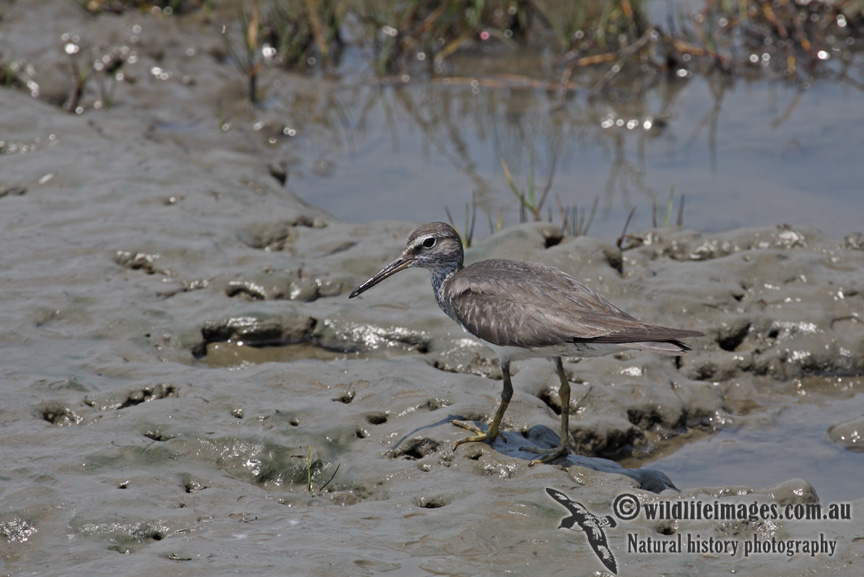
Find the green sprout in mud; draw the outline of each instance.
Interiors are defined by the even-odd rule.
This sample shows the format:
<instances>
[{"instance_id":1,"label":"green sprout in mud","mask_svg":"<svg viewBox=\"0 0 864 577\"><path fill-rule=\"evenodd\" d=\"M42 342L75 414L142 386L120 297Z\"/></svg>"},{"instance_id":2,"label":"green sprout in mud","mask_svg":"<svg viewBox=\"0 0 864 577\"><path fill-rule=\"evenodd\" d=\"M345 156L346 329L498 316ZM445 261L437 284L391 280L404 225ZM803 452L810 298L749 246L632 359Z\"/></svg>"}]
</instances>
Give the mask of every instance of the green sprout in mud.
<instances>
[{"instance_id":1,"label":"green sprout in mud","mask_svg":"<svg viewBox=\"0 0 864 577\"><path fill-rule=\"evenodd\" d=\"M340 46L342 42L340 29L346 9L343 0L272 0L262 9L259 0L254 0L248 10L238 0L236 22L240 29L242 38L239 42L231 38L231 26L221 27L227 51L233 63L246 79L248 99L252 104L259 102L258 86L261 69L267 63L278 63L287 68L312 65L320 58L324 63L330 62L331 46Z\"/></svg>"},{"instance_id":2,"label":"green sprout in mud","mask_svg":"<svg viewBox=\"0 0 864 577\"><path fill-rule=\"evenodd\" d=\"M220 132L228 132L231 128L231 124L230 120L226 116L223 107L221 99L217 103L217 114L218 128Z\"/></svg>"},{"instance_id":3,"label":"green sprout in mud","mask_svg":"<svg viewBox=\"0 0 864 577\"><path fill-rule=\"evenodd\" d=\"M673 182L665 207L658 206L655 199L652 214L652 223L654 228L674 226L683 226L684 200L684 195L680 196L676 223L672 225L672 217L674 205L675 190Z\"/></svg>"},{"instance_id":4,"label":"green sprout in mud","mask_svg":"<svg viewBox=\"0 0 864 577\"><path fill-rule=\"evenodd\" d=\"M257 87L260 64L258 57L261 48L260 43L259 9L257 1L252 3L251 12L247 12L239 2L237 6L238 20L239 21L243 37L242 45L238 47L229 35L229 30L228 26L223 26L222 33L227 51L233 63L245 75L247 86L247 93L250 102L256 103L258 99Z\"/></svg>"},{"instance_id":5,"label":"green sprout in mud","mask_svg":"<svg viewBox=\"0 0 864 577\"><path fill-rule=\"evenodd\" d=\"M538 198L534 184L533 158L530 162L528 183L524 192L516 185L505 160L501 160L508 185L519 203L521 211L521 222L526 222L526 214L530 214L536 221L540 221L542 207L546 200L554 173L554 160L552 172L542 193ZM562 234L576 237L588 235L595 218L599 204L599 195L595 196L590 208L584 207L580 208L575 204L566 207L557 193L555 199L561 224ZM683 194L679 196L677 206L677 218L673 221L675 211L675 188L673 182L665 205L660 205L654 200L651 213L653 228L676 226L683 227L685 199ZM448 207L445 206L445 212L451 226L458 231L466 249L472 245L478 209L475 191L470 202L466 202L464 229L460 232ZM626 250L642 243L643 238L626 232L636 213L635 206L628 215L622 232L617 241L619 249ZM487 212L490 234L500 231L503 226L503 208L498 213L497 221L493 221L492 215ZM548 215L548 222L554 222L551 209ZM625 240L631 244L625 246Z\"/></svg>"},{"instance_id":6,"label":"green sprout in mud","mask_svg":"<svg viewBox=\"0 0 864 577\"><path fill-rule=\"evenodd\" d=\"M85 50L79 36L66 33L61 38L64 43L63 49L68 57L73 87L64 105L67 110L76 114L81 114L84 110L82 102L90 82L95 79L98 87L99 97L93 108L111 108L114 92L121 70L125 63L128 53L116 48L109 51L104 51L98 47L91 50Z\"/></svg>"},{"instance_id":7,"label":"green sprout in mud","mask_svg":"<svg viewBox=\"0 0 864 577\"><path fill-rule=\"evenodd\" d=\"M674 203L674 183L671 187L669 196L667 200L665 208L658 206L655 200L652 210L652 223L654 228L674 226L683 227L684 213L684 195L681 195L678 205L678 211L676 223L672 226L672 218ZM621 252L640 246L644 243L644 238L638 235L628 233L628 228L634 217L637 209L634 206L629 213L624 225L623 229L616 242L616 245Z\"/></svg>"},{"instance_id":8,"label":"green sprout in mud","mask_svg":"<svg viewBox=\"0 0 864 577\"><path fill-rule=\"evenodd\" d=\"M313 465L311 446L308 446L306 465L307 478L306 489L308 493L314 493L313 483L312 463ZM337 463L335 470L328 480L321 486L317 490L318 493L323 492L328 485L332 482L339 470L341 463Z\"/></svg>"},{"instance_id":9,"label":"green sprout in mud","mask_svg":"<svg viewBox=\"0 0 864 577\"><path fill-rule=\"evenodd\" d=\"M465 227L461 233L455 223L449 208L445 206L445 212L448 218L450 224L459 234L463 244L467 248L471 246L473 238L477 214L476 191L473 191L470 203L466 201L465 216Z\"/></svg>"},{"instance_id":10,"label":"green sprout in mud","mask_svg":"<svg viewBox=\"0 0 864 577\"><path fill-rule=\"evenodd\" d=\"M534 180L534 159L533 154L529 157L529 174L526 185L526 189L523 191L517 186L512 177L506 160L502 159L502 165L505 177L510 189L519 201L520 207L520 222L526 222L526 212L531 214L534 221L540 221L542 218L542 209L547 197L553 181L555 169L556 158L553 158L553 165L545 187L539 198L536 195L536 186Z\"/></svg>"},{"instance_id":11,"label":"green sprout in mud","mask_svg":"<svg viewBox=\"0 0 864 577\"><path fill-rule=\"evenodd\" d=\"M7 89L20 86L22 83L17 73L15 63L4 63L0 68L0 84Z\"/></svg>"},{"instance_id":12,"label":"green sprout in mud","mask_svg":"<svg viewBox=\"0 0 864 577\"><path fill-rule=\"evenodd\" d=\"M520 189L516 184L511 174L506 160L502 160L502 165L506 181L511 191L519 202L520 208L520 222L525 222L529 213L535 222L542 220L542 210L553 183L557 161L557 156L552 158L552 164L546 184L539 196L537 194L534 173L534 163L533 154L529 158L529 173L525 190ZM556 202L561 222L561 228L563 233L575 236L587 235L595 217L599 202L599 196L596 195L589 213L584 208L580 211L576 204L569 207L564 205L556 193ZM548 215L548 222L553 221L551 210ZM501 220L499 215L499 230Z\"/></svg>"},{"instance_id":13,"label":"green sprout in mud","mask_svg":"<svg viewBox=\"0 0 864 577\"><path fill-rule=\"evenodd\" d=\"M571 207L564 206L557 194L555 197L562 223L561 228L563 233L573 236L587 236L595 217L599 203L599 195L595 197L590 210L586 216L586 208L579 210L575 202Z\"/></svg>"},{"instance_id":14,"label":"green sprout in mud","mask_svg":"<svg viewBox=\"0 0 864 577\"><path fill-rule=\"evenodd\" d=\"M311 446L309 446L307 456L307 468L306 466L307 474L307 492L312 492L312 471Z\"/></svg>"},{"instance_id":15,"label":"green sprout in mud","mask_svg":"<svg viewBox=\"0 0 864 577\"><path fill-rule=\"evenodd\" d=\"M332 55L343 45L342 32L343 21L348 10L347 0L272 0L266 16L262 21L262 26L266 31L273 48L278 55L278 62L286 68L313 66L319 62L326 65L333 63Z\"/></svg>"},{"instance_id":16,"label":"green sprout in mud","mask_svg":"<svg viewBox=\"0 0 864 577\"><path fill-rule=\"evenodd\" d=\"M489 227L490 235L503 229L503 209L499 209L497 217L494 221L492 215L488 212L486 213Z\"/></svg>"}]
</instances>

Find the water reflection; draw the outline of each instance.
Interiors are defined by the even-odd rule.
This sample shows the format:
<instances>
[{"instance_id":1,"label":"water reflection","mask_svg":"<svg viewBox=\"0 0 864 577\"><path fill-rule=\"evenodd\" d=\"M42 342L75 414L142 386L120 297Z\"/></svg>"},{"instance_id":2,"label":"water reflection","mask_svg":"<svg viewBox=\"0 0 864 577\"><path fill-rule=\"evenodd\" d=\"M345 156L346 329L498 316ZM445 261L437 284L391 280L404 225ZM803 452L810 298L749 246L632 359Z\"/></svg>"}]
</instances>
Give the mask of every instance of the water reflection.
<instances>
[{"instance_id":1,"label":"water reflection","mask_svg":"<svg viewBox=\"0 0 864 577\"><path fill-rule=\"evenodd\" d=\"M295 159L286 185L300 195L343 220L358 222L387 218L420 221L445 218L445 205L460 222L467 203L475 192L480 214L477 234L484 237L500 212L505 225L519 221L519 204L506 183L501 162L506 161L516 183L526 190L533 181L538 196L552 177L543 218L562 219L554 197L564 205L586 207L599 195L601 208L590 233L612 239L618 235L631 208L636 208L635 228L652 226L654 206L664 213L671 189L687 198L683 224L703 231L790 221L812 224L841 235L861 226L849 214L864 208L864 201L847 194L858 187L852 163L844 166L835 144L845 142L852 151L864 144L862 133L831 112L861 99L859 92L839 83L806 89L716 75L683 79L656 76L648 86L638 76L601 95L529 81L527 71L541 67L541 57L528 54L511 64L512 73L464 74L428 80L397 77L385 82L326 82L308 91L286 90L272 94L271 105L298 127L297 136L283 139L280 152ZM824 195L843 200L837 211L824 211ZM473 61L474 70L485 70L482 54Z\"/></svg>"}]
</instances>

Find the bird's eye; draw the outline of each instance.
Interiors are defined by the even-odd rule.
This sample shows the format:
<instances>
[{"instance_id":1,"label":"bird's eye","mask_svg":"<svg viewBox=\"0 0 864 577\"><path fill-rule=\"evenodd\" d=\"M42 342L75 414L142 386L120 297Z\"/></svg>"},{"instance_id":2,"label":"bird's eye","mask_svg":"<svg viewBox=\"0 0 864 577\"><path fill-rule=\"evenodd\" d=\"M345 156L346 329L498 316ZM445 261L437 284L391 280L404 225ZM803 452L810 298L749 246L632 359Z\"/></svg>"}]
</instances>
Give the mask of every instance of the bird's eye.
<instances>
[{"instance_id":1,"label":"bird's eye","mask_svg":"<svg viewBox=\"0 0 864 577\"><path fill-rule=\"evenodd\" d=\"M429 248L433 247L434 246L436 242L436 238L434 237L428 237L422 243L424 247Z\"/></svg>"}]
</instances>

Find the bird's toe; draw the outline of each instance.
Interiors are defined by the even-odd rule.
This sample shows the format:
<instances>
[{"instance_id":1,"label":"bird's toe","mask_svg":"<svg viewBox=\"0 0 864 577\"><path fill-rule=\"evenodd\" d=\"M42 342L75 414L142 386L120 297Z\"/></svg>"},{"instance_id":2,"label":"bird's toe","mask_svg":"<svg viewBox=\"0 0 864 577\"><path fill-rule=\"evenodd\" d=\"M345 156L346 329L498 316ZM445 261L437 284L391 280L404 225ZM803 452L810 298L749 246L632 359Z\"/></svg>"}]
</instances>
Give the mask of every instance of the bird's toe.
<instances>
[{"instance_id":1,"label":"bird's toe","mask_svg":"<svg viewBox=\"0 0 864 577\"><path fill-rule=\"evenodd\" d=\"M570 451L566 445L562 444L554 448L548 449L533 447L524 447L523 450L524 450L540 454L542 456L529 462L529 467L539 463L548 463L561 457L565 457L569 455Z\"/></svg>"}]
</instances>

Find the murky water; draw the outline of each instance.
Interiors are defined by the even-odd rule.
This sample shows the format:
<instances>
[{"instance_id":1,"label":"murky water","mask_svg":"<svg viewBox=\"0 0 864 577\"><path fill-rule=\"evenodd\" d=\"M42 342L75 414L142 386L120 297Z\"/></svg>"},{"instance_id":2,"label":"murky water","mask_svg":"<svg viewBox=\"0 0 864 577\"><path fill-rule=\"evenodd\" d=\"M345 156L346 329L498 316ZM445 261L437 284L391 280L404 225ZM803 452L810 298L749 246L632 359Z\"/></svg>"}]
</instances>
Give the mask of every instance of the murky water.
<instances>
[{"instance_id":1,"label":"murky water","mask_svg":"<svg viewBox=\"0 0 864 577\"><path fill-rule=\"evenodd\" d=\"M619 236L631 207L636 209L634 228L651 227L654 206L661 210L657 223L664 222L670 191L674 190L673 223L678 214L678 199L685 197L683 223L696 230L716 231L771 222L807 223L839 236L861 229L859 214L864 213L864 193L856 167L864 133L856 128L864 122L861 90L842 83L821 83L806 90L779 82L726 81L699 77L656 87L637 102L612 102L527 88L431 84L419 79L404 86L338 88L331 96L338 129L321 134L321 126L306 128L292 149L304 158L299 169L290 175L288 185L306 199L348 222L364 222L381 218L414 220L446 219L445 205L461 229L464 225L465 206L475 192L478 205L477 236L488 235L490 221L519 222L518 203L505 178L501 160L506 161L517 184L527 190L532 160L538 196L553 176L542 218L562 219L556 202L589 210L596 196L600 205L590 233L610 240ZM466 76L482 72L482 62L465 62Z\"/></svg>"},{"instance_id":2,"label":"murky water","mask_svg":"<svg viewBox=\"0 0 864 577\"><path fill-rule=\"evenodd\" d=\"M650 466L658 468L675 480L677 486L682 489L718 485L734 485L767 486L793 478L804 478L813 485L822 501L826 503L848 501L859 498L861 494L860 474L864 467L864 453L854 453L839 446L830 439L828 430L837 423L864 415L864 395L859 394L849 399L818 401L800 399L779 410L772 410L764 421L737 428L724 429L714 434L686 444L671 455L651 462Z\"/></svg>"}]
</instances>

